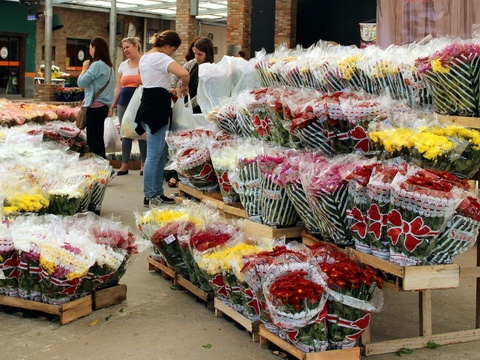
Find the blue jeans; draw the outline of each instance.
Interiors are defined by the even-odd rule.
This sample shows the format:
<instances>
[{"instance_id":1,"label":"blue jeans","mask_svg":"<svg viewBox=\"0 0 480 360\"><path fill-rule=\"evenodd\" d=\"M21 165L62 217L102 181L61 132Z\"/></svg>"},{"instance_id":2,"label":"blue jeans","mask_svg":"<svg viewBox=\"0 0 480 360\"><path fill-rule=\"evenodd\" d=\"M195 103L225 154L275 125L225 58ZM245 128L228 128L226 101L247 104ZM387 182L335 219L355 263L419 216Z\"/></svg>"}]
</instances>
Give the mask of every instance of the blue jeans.
<instances>
[{"instance_id":1,"label":"blue jeans","mask_svg":"<svg viewBox=\"0 0 480 360\"><path fill-rule=\"evenodd\" d=\"M142 124L147 133L147 155L144 167L144 195L146 198L150 198L164 194L163 187L164 169L167 157L167 146L165 138L169 125L163 127L153 134L151 134L150 129L147 124L143 123Z\"/></svg>"}]
</instances>

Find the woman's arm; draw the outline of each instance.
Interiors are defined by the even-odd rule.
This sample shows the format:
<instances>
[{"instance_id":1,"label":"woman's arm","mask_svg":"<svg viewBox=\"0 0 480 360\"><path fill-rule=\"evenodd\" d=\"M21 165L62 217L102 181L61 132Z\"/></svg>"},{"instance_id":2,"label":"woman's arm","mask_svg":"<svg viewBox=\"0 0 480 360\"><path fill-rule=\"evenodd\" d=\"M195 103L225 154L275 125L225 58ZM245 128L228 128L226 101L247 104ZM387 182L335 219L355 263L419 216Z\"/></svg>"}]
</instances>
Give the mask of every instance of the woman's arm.
<instances>
[{"instance_id":1,"label":"woman's arm","mask_svg":"<svg viewBox=\"0 0 480 360\"><path fill-rule=\"evenodd\" d=\"M118 72L117 74L116 85L114 92L114 96L112 105L109 110L108 115L110 117L112 117L114 108L118 99L121 89L121 83L122 73Z\"/></svg>"},{"instance_id":2,"label":"woman's arm","mask_svg":"<svg viewBox=\"0 0 480 360\"><path fill-rule=\"evenodd\" d=\"M184 95L184 94L188 93L188 87L189 77L190 79L189 73L184 67L177 63L177 62L174 61L169 64L167 68L168 72L172 73L172 74L177 76L181 82L180 88L180 92Z\"/></svg>"}]
</instances>

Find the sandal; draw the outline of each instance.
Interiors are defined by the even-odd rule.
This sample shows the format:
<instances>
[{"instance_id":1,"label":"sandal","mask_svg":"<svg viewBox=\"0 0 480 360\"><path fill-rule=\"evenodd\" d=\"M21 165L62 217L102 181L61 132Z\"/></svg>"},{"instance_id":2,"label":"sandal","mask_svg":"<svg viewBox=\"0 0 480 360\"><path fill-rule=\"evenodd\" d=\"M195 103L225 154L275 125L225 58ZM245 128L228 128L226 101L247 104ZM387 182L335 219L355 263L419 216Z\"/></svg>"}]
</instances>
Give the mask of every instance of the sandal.
<instances>
[{"instance_id":1,"label":"sandal","mask_svg":"<svg viewBox=\"0 0 480 360\"><path fill-rule=\"evenodd\" d=\"M174 178L171 178L168 182L168 186L171 188L177 187L178 183L178 180Z\"/></svg>"}]
</instances>

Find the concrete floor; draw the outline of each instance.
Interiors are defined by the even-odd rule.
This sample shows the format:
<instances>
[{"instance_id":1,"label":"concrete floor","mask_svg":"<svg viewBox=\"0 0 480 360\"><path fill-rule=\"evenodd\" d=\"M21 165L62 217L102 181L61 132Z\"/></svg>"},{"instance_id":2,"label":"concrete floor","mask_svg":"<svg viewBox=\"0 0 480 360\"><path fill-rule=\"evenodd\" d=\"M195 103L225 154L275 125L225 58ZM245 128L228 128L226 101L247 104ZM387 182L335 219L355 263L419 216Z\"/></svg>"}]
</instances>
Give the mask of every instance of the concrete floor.
<instances>
[{"instance_id":1,"label":"concrete floor","mask_svg":"<svg viewBox=\"0 0 480 360\"><path fill-rule=\"evenodd\" d=\"M215 318L213 313L188 292L171 289L172 282L163 278L157 273L149 272L146 259L150 252L149 248L132 259L127 272L121 282L128 285L127 300L121 304L95 311L90 315L63 326L50 318L38 315L27 317L22 312L10 313L0 311L1 355L0 360L41 360L50 359L81 360L139 359L178 360L220 360L279 359L271 350L253 342L247 332L235 326L233 322L223 318ZM372 341L381 341L401 338L414 337L418 334L418 293L386 291L384 311L373 315L371 330ZM472 329L475 323L475 284L473 279L461 279L460 289L433 291L434 333L440 333ZM133 210L143 211L142 178L137 171L130 171L129 175L117 177L109 184L101 212L103 216L116 215L124 224L134 228ZM401 357L408 359L425 360L480 359L480 341L439 347L438 349L422 349ZM471 251L459 257L459 264L474 265L476 251ZM364 357L361 359L382 360L399 359L395 353ZM166 188L169 195L176 189Z\"/></svg>"}]
</instances>

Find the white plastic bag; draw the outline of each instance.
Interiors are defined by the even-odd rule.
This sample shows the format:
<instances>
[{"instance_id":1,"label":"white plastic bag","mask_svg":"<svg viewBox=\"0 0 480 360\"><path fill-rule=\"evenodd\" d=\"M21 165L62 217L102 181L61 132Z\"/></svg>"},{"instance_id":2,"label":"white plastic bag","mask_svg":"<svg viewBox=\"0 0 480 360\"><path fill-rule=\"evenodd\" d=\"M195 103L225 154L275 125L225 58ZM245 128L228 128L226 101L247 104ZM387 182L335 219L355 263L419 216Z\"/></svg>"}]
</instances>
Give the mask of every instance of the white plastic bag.
<instances>
[{"instance_id":1,"label":"white plastic bag","mask_svg":"<svg viewBox=\"0 0 480 360\"><path fill-rule=\"evenodd\" d=\"M172 123L170 129L172 131L186 130L190 130L195 128L195 122L193 114L193 110L190 97L188 94L188 99L186 105L183 97L178 98L172 108Z\"/></svg>"},{"instance_id":2,"label":"white plastic bag","mask_svg":"<svg viewBox=\"0 0 480 360\"><path fill-rule=\"evenodd\" d=\"M199 65L199 81L197 91L197 104L202 108L202 113L206 115L216 107L222 105L222 99L231 96L231 92L232 86L231 81L232 71L230 61L228 60L228 56L224 56L220 62L216 64L206 63Z\"/></svg>"},{"instance_id":3,"label":"white plastic bag","mask_svg":"<svg viewBox=\"0 0 480 360\"><path fill-rule=\"evenodd\" d=\"M120 132L121 137L123 138L138 139L143 137L136 132L135 129L138 125L135 121L136 115L140 105L143 90L143 86L141 85L137 87L127 107L123 116L122 121Z\"/></svg>"},{"instance_id":4,"label":"white plastic bag","mask_svg":"<svg viewBox=\"0 0 480 360\"><path fill-rule=\"evenodd\" d=\"M116 152L121 151L121 140L120 135L117 129L117 127L112 117L106 117L104 125L104 140L106 153Z\"/></svg>"}]
</instances>

